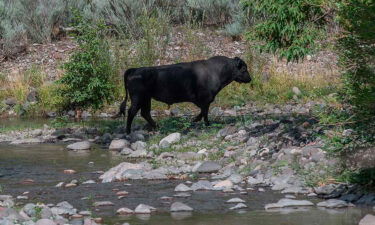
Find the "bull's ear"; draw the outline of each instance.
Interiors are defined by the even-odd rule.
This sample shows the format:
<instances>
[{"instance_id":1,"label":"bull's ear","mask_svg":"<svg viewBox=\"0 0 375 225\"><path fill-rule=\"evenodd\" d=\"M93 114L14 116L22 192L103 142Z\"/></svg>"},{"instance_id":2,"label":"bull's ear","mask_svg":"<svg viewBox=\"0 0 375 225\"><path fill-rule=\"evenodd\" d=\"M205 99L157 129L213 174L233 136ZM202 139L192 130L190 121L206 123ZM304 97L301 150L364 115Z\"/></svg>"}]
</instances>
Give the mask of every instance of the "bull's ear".
<instances>
[{"instance_id":1,"label":"bull's ear","mask_svg":"<svg viewBox=\"0 0 375 225\"><path fill-rule=\"evenodd\" d=\"M238 58L240 57L236 57L234 58L237 68L240 68L241 67L243 62L242 59Z\"/></svg>"}]
</instances>

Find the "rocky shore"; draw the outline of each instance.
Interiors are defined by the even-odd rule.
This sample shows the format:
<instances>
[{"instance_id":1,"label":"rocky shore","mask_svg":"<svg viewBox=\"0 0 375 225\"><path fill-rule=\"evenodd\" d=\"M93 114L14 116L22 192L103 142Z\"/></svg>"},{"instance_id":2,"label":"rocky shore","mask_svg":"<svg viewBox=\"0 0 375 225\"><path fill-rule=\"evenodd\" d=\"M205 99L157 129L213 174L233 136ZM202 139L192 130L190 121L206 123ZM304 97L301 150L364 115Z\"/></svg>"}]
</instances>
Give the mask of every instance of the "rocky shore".
<instances>
[{"instance_id":1,"label":"rocky shore","mask_svg":"<svg viewBox=\"0 0 375 225\"><path fill-rule=\"evenodd\" d=\"M95 180L84 181L74 180L57 184L56 188L74 188L81 185L116 182L128 182L143 180L156 180L161 181L178 180L173 192L161 199L170 203L170 212L192 212L195 207L183 201L194 193L201 191L231 193L246 195L252 192L263 192L268 189L280 193L285 197L276 202L270 202L264 205L265 210L288 207L342 208L375 205L375 194L366 192L361 186L337 182L332 176L338 168L338 161L327 154L323 149L324 140L319 137L330 130L321 126L311 113L314 107L321 107L320 103L310 102L305 104L283 105L285 106L267 105L263 106L249 105L226 110L219 108L212 109L210 115L214 122L211 127L192 125L180 131L163 129L149 132L136 125L131 135L124 135L124 125L118 126L110 132L102 132L100 127L74 127L54 129L46 125L41 129L18 131L0 134L0 142L6 142L12 145L51 143L63 143L66 147L66 151L89 151L93 148L100 148L104 151L111 151L117 157L122 158L123 162L103 173ZM0 224L12 224L16 222L24 224L92 224L101 223L100 218L92 218L89 212L80 212L65 201L55 205L27 204L20 210L13 209L15 199L11 196L2 195L0 199ZM134 208L122 207L116 210L118 214L152 214L159 209L142 203ZM237 197L227 200L229 210L243 210L248 207L249 202ZM98 201L93 203L94 207L109 206L114 204L110 201ZM116 194L119 199L130 194L126 191L118 190ZM368 215L361 224L372 224L365 221L374 221L374 216ZM174 115L181 117L188 116L175 109ZM67 170L66 173L75 173ZM19 195L16 199L23 198Z\"/></svg>"}]
</instances>

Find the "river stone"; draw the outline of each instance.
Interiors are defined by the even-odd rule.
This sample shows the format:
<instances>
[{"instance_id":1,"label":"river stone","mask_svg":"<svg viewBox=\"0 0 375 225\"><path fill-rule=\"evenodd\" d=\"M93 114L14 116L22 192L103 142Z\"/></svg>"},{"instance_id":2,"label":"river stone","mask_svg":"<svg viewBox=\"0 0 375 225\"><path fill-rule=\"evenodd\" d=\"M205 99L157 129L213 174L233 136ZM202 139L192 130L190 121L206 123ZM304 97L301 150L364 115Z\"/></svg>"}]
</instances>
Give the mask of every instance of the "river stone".
<instances>
[{"instance_id":1,"label":"river stone","mask_svg":"<svg viewBox=\"0 0 375 225\"><path fill-rule=\"evenodd\" d=\"M0 201L11 200L14 198L10 195L0 195Z\"/></svg>"},{"instance_id":2,"label":"river stone","mask_svg":"<svg viewBox=\"0 0 375 225\"><path fill-rule=\"evenodd\" d=\"M191 197L191 194L185 192L181 192L179 193L178 193L172 196L175 196L173 197L184 198Z\"/></svg>"},{"instance_id":3,"label":"river stone","mask_svg":"<svg viewBox=\"0 0 375 225\"><path fill-rule=\"evenodd\" d=\"M191 188L193 191L204 190L213 190L213 186L212 186L211 182L210 182L206 180L201 180L197 182L192 184Z\"/></svg>"},{"instance_id":4,"label":"river stone","mask_svg":"<svg viewBox=\"0 0 375 225\"><path fill-rule=\"evenodd\" d=\"M69 145L66 147L70 150L87 150L91 148L91 145L89 141L80 141L82 142L77 142Z\"/></svg>"},{"instance_id":5,"label":"river stone","mask_svg":"<svg viewBox=\"0 0 375 225\"><path fill-rule=\"evenodd\" d=\"M126 156L129 158L140 158L147 157L147 153L148 154L146 150L144 149L140 149L136 150L132 152L128 155Z\"/></svg>"},{"instance_id":6,"label":"river stone","mask_svg":"<svg viewBox=\"0 0 375 225\"><path fill-rule=\"evenodd\" d=\"M178 185L177 185L174 190L176 192L185 192L193 190L189 187L182 183Z\"/></svg>"},{"instance_id":7,"label":"river stone","mask_svg":"<svg viewBox=\"0 0 375 225\"><path fill-rule=\"evenodd\" d=\"M112 141L109 147L110 150L119 150L129 146L130 144L127 140L123 139L115 139L117 140L112 140Z\"/></svg>"},{"instance_id":8,"label":"river stone","mask_svg":"<svg viewBox=\"0 0 375 225\"><path fill-rule=\"evenodd\" d=\"M267 204L265 207L266 211L267 209L276 208L290 207L301 206L313 206L315 205L311 202L306 200L295 200L283 198L276 203Z\"/></svg>"},{"instance_id":9,"label":"river stone","mask_svg":"<svg viewBox=\"0 0 375 225\"><path fill-rule=\"evenodd\" d=\"M233 199L229 199L229 200L225 202L228 203L243 203L247 202L239 198L231 198Z\"/></svg>"},{"instance_id":10,"label":"river stone","mask_svg":"<svg viewBox=\"0 0 375 225\"><path fill-rule=\"evenodd\" d=\"M26 139L22 139L13 141L9 144L15 145L24 144L36 144L43 143L43 140L38 138L28 138Z\"/></svg>"},{"instance_id":11,"label":"river stone","mask_svg":"<svg viewBox=\"0 0 375 225\"><path fill-rule=\"evenodd\" d=\"M192 210L194 209L189 206L183 203L179 202L175 202L171 205L170 210L172 212L187 212L194 211Z\"/></svg>"},{"instance_id":12,"label":"river stone","mask_svg":"<svg viewBox=\"0 0 375 225\"><path fill-rule=\"evenodd\" d=\"M30 203L26 204L23 208L24 213L25 212L27 216L31 217L35 217L36 215L36 211L35 209L36 205L32 203Z\"/></svg>"},{"instance_id":13,"label":"river stone","mask_svg":"<svg viewBox=\"0 0 375 225\"><path fill-rule=\"evenodd\" d=\"M150 214L151 212L156 210L155 208L144 204L140 204L135 208L134 212L137 214Z\"/></svg>"},{"instance_id":14,"label":"river stone","mask_svg":"<svg viewBox=\"0 0 375 225\"><path fill-rule=\"evenodd\" d=\"M129 148L126 147L122 149L120 153L122 155L128 155L134 152L133 151L133 150Z\"/></svg>"},{"instance_id":15,"label":"river stone","mask_svg":"<svg viewBox=\"0 0 375 225\"><path fill-rule=\"evenodd\" d=\"M134 211L128 208L123 207L123 208L118 209L116 212L116 213L121 215L134 214Z\"/></svg>"},{"instance_id":16,"label":"river stone","mask_svg":"<svg viewBox=\"0 0 375 225\"><path fill-rule=\"evenodd\" d=\"M154 171L146 172L143 177L145 178L143 179L154 180L164 180L169 178L163 173L158 170L152 170Z\"/></svg>"},{"instance_id":17,"label":"river stone","mask_svg":"<svg viewBox=\"0 0 375 225\"><path fill-rule=\"evenodd\" d=\"M332 193L337 187L337 185L333 184L327 184L329 185L325 185L320 187L315 187L314 190L316 194L321 195L328 195Z\"/></svg>"},{"instance_id":18,"label":"river stone","mask_svg":"<svg viewBox=\"0 0 375 225\"><path fill-rule=\"evenodd\" d=\"M289 186L291 187L287 187L280 193L285 194L308 194L309 192L309 191L301 187L297 186Z\"/></svg>"},{"instance_id":19,"label":"river stone","mask_svg":"<svg viewBox=\"0 0 375 225\"><path fill-rule=\"evenodd\" d=\"M42 219L38 220L35 224L36 225L56 225L56 224L53 220L49 219Z\"/></svg>"},{"instance_id":20,"label":"river stone","mask_svg":"<svg viewBox=\"0 0 375 225\"><path fill-rule=\"evenodd\" d=\"M5 218L13 221L15 220L19 220L21 221L29 217L24 213L21 211L19 214L15 209L11 208L1 208L0 206L0 219L2 218ZM2 224L1 221L2 220L0 220L0 224Z\"/></svg>"},{"instance_id":21,"label":"river stone","mask_svg":"<svg viewBox=\"0 0 375 225\"><path fill-rule=\"evenodd\" d=\"M246 208L248 207L246 205L242 203L239 203L233 207L230 208L230 210L234 210Z\"/></svg>"},{"instance_id":22,"label":"river stone","mask_svg":"<svg viewBox=\"0 0 375 225\"><path fill-rule=\"evenodd\" d=\"M145 142L141 141L136 141L135 143L131 144L131 148L136 151L139 150L145 150L147 146L147 144Z\"/></svg>"},{"instance_id":23,"label":"river stone","mask_svg":"<svg viewBox=\"0 0 375 225\"><path fill-rule=\"evenodd\" d=\"M232 188L233 186L233 185L232 181L228 180L223 180L225 181L221 181L215 184L214 187L215 190L221 190L229 188Z\"/></svg>"},{"instance_id":24,"label":"river stone","mask_svg":"<svg viewBox=\"0 0 375 225\"><path fill-rule=\"evenodd\" d=\"M199 162L193 167L192 172L205 173L211 173L219 171L222 167L218 163L211 161L207 161L203 162Z\"/></svg>"},{"instance_id":25,"label":"river stone","mask_svg":"<svg viewBox=\"0 0 375 225\"><path fill-rule=\"evenodd\" d=\"M257 185L264 184L264 180L262 176L257 176L257 178L254 178L250 176L249 178L248 176L247 182L249 185L253 185L253 186Z\"/></svg>"},{"instance_id":26,"label":"river stone","mask_svg":"<svg viewBox=\"0 0 375 225\"><path fill-rule=\"evenodd\" d=\"M237 174L233 174L228 178L232 183L237 184L241 182L242 182L243 178L241 175Z\"/></svg>"},{"instance_id":27,"label":"river stone","mask_svg":"<svg viewBox=\"0 0 375 225\"><path fill-rule=\"evenodd\" d=\"M47 219L52 217L53 215L51 209L48 207L43 207L41 211L41 218L43 219Z\"/></svg>"},{"instance_id":28,"label":"river stone","mask_svg":"<svg viewBox=\"0 0 375 225\"><path fill-rule=\"evenodd\" d=\"M367 214L365 217L360 220L359 225L375 225L375 216L370 214Z\"/></svg>"},{"instance_id":29,"label":"river stone","mask_svg":"<svg viewBox=\"0 0 375 225\"><path fill-rule=\"evenodd\" d=\"M318 207L333 208L342 208L350 206L351 205L346 202L342 200L334 199L329 199L329 200L321 202L320 201L317 205Z\"/></svg>"},{"instance_id":30,"label":"river stone","mask_svg":"<svg viewBox=\"0 0 375 225\"><path fill-rule=\"evenodd\" d=\"M159 142L159 146L162 148L166 148L170 146L175 143L179 142L181 138L181 134L179 133L172 133L165 137Z\"/></svg>"},{"instance_id":31,"label":"river stone","mask_svg":"<svg viewBox=\"0 0 375 225\"><path fill-rule=\"evenodd\" d=\"M115 167L112 168L100 176L99 179L101 179L103 183L111 182L116 180L120 181L120 180L124 179L124 175L127 170L149 170L151 166L147 164L141 164L143 163L135 164L126 162L122 162L124 163L121 163Z\"/></svg>"},{"instance_id":32,"label":"river stone","mask_svg":"<svg viewBox=\"0 0 375 225\"><path fill-rule=\"evenodd\" d=\"M96 201L98 202L94 202L93 205L95 207L109 206L113 206L114 204L113 202L109 201Z\"/></svg>"}]
</instances>

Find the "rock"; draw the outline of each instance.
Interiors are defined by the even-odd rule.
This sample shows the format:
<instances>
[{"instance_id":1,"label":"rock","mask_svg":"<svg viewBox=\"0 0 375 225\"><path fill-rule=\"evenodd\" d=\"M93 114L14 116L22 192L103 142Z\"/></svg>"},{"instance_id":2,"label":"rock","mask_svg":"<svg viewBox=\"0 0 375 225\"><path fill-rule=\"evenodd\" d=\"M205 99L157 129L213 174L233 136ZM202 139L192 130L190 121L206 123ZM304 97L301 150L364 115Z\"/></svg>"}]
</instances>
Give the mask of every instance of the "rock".
<instances>
[{"instance_id":1,"label":"rock","mask_svg":"<svg viewBox=\"0 0 375 225\"><path fill-rule=\"evenodd\" d=\"M52 217L53 215L51 209L48 207L43 207L41 211L41 215L40 213L42 219L48 219Z\"/></svg>"},{"instance_id":2,"label":"rock","mask_svg":"<svg viewBox=\"0 0 375 225\"><path fill-rule=\"evenodd\" d=\"M94 202L93 205L95 207L109 206L113 206L114 204L113 202L109 201L97 201L99 202Z\"/></svg>"},{"instance_id":3,"label":"rock","mask_svg":"<svg viewBox=\"0 0 375 225\"><path fill-rule=\"evenodd\" d=\"M64 201L59 203L55 206L60 207L62 207L71 209L75 208L69 203L70 202Z\"/></svg>"},{"instance_id":4,"label":"rock","mask_svg":"<svg viewBox=\"0 0 375 225\"><path fill-rule=\"evenodd\" d=\"M108 171L103 174L99 177L102 181L104 183L115 181L115 180L120 181L128 179L140 179L144 178L143 176L148 173L147 172L151 171L151 165L145 162L144 162L137 164L136 164L125 162L121 163L117 166L112 168Z\"/></svg>"},{"instance_id":5,"label":"rock","mask_svg":"<svg viewBox=\"0 0 375 225\"><path fill-rule=\"evenodd\" d=\"M300 96L302 93L298 87L293 87L292 90L295 95Z\"/></svg>"},{"instance_id":6,"label":"rock","mask_svg":"<svg viewBox=\"0 0 375 225\"><path fill-rule=\"evenodd\" d=\"M124 149L124 148L129 146L130 144L127 140L123 139L115 139L117 140L112 140L112 141L109 147L110 150L117 150Z\"/></svg>"},{"instance_id":7,"label":"rock","mask_svg":"<svg viewBox=\"0 0 375 225\"><path fill-rule=\"evenodd\" d=\"M194 209L189 206L183 203L179 202L175 202L171 205L170 210L172 212L189 212L194 211L192 210Z\"/></svg>"},{"instance_id":8,"label":"rock","mask_svg":"<svg viewBox=\"0 0 375 225\"><path fill-rule=\"evenodd\" d=\"M17 100L14 98L7 98L4 102L5 104L11 107L15 106L17 104Z\"/></svg>"},{"instance_id":9,"label":"rock","mask_svg":"<svg viewBox=\"0 0 375 225\"><path fill-rule=\"evenodd\" d=\"M180 183L182 184L177 185L174 190L176 192L183 192L192 191L192 189L184 184Z\"/></svg>"},{"instance_id":10,"label":"rock","mask_svg":"<svg viewBox=\"0 0 375 225\"><path fill-rule=\"evenodd\" d=\"M239 203L233 207L230 208L230 210L234 210L246 208L248 207L246 205L242 203Z\"/></svg>"},{"instance_id":11,"label":"rock","mask_svg":"<svg viewBox=\"0 0 375 225\"><path fill-rule=\"evenodd\" d=\"M87 150L91 148L91 146L90 142L86 141L81 141L83 142L77 142L69 145L66 147L70 150Z\"/></svg>"},{"instance_id":12,"label":"rock","mask_svg":"<svg viewBox=\"0 0 375 225\"><path fill-rule=\"evenodd\" d=\"M37 91L35 90L33 90L29 92L26 98L28 102L37 102L39 100L39 96Z\"/></svg>"},{"instance_id":13,"label":"rock","mask_svg":"<svg viewBox=\"0 0 375 225\"><path fill-rule=\"evenodd\" d=\"M370 214L367 214L365 217L360 220L359 225L375 225L375 216Z\"/></svg>"},{"instance_id":14,"label":"rock","mask_svg":"<svg viewBox=\"0 0 375 225\"><path fill-rule=\"evenodd\" d=\"M280 193L285 194L305 194L309 193L308 190L305 189L301 187L297 186L291 186L286 188Z\"/></svg>"},{"instance_id":15,"label":"rock","mask_svg":"<svg viewBox=\"0 0 375 225\"><path fill-rule=\"evenodd\" d=\"M228 178L232 183L237 184L241 182L242 182L243 178L241 175L237 174L232 174L232 176L231 174L229 178Z\"/></svg>"},{"instance_id":16,"label":"rock","mask_svg":"<svg viewBox=\"0 0 375 225\"><path fill-rule=\"evenodd\" d=\"M332 193L337 187L337 185L333 184L330 184L322 186L318 187L315 187L314 190L316 194L321 195L328 195Z\"/></svg>"},{"instance_id":17,"label":"rock","mask_svg":"<svg viewBox=\"0 0 375 225\"><path fill-rule=\"evenodd\" d=\"M22 212L25 212L27 216L31 217L35 217L36 215L36 211L35 209L36 205L32 203L29 203L25 205L22 210L24 211Z\"/></svg>"},{"instance_id":18,"label":"rock","mask_svg":"<svg viewBox=\"0 0 375 225\"><path fill-rule=\"evenodd\" d=\"M342 200L334 199L330 199L328 200L323 202L319 202L317 205L318 207L333 208L342 208L350 206L351 205L346 202Z\"/></svg>"},{"instance_id":19,"label":"rock","mask_svg":"<svg viewBox=\"0 0 375 225\"><path fill-rule=\"evenodd\" d=\"M147 146L147 144L145 142L141 141L136 141L135 143L131 144L131 148L136 151L139 150L145 150Z\"/></svg>"},{"instance_id":20,"label":"rock","mask_svg":"<svg viewBox=\"0 0 375 225\"><path fill-rule=\"evenodd\" d=\"M219 138L222 137L226 137L226 136L235 134L237 132L237 128L234 126L228 126L224 128L220 130L219 130L216 136Z\"/></svg>"},{"instance_id":21,"label":"rock","mask_svg":"<svg viewBox=\"0 0 375 225\"><path fill-rule=\"evenodd\" d=\"M206 161L204 162L200 162L195 165L192 170L192 172L205 173L211 173L219 171L222 167L218 163L211 161Z\"/></svg>"},{"instance_id":22,"label":"rock","mask_svg":"<svg viewBox=\"0 0 375 225\"><path fill-rule=\"evenodd\" d=\"M93 184L97 183L93 180L88 180L86 181L85 181L81 184Z\"/></svg>"},{"instance_id":23,"label":"rock","mask_svg":"<svg viewBox=\"0 0 375 225\"><path fill-rule=\"evenodd\" d=\"M71 169L67 169L62 172L65 174L75 174L76 172L76 171Z\"/></svg>"},{"instance_id":24,"label":"rock","mask_svg":"<svg viewBox=\"0 0 375 225\"><path fill-rule=\"evenodd\" d=\"M250 176L249 178L248 176L247 182L249 185L253 185L253 186L257 185L264 184L264 180L263 176L257 176L257 178L254 178Z\"/></svg>"},{"instance_id":25,"label":"rock","mask_svg":"<svg viewBox=\"0 0 375 225\"><path fill-rule=\"evenodd\" d=\"M112 135L110 133L106 133L104 134L99 138L97 142L102 144L106 144L110 143L112 139Z\"/></svg>"},{"instance_id":26,"label":"rock","mask_svg":"<svg viewBox=\"0 0 375 225\"><path fill-rule=\"evenodd\" d=\"M225 113L224 112L220 107L214 107L210 110L212 111L210 112L212 115L218 117L216 116L221 116Z\"/></svg>"},{"instance_id":27,"label":"rock","mask_svg":"<svg viewBox=\"0 0 375 225\"><path fill-rule=\"evenodd\" d=\"M165 173L164 173L159 170L152 170L154 171L146 172L143 177L144 179L153 180L163 180L168 179L168 178Z\"/></svg>"},{"instance_id":28,"label":"rock","mask_svg":"<svg viewBox=\"0 0 375 225\"><path fill-rule=\"evenodd\" d=\"M57 113L52 111L50 111L46 113L46 116L49 118L53 118L57 116Z\"/></svg>"},{"instance_id":29,"label":"rock","mask_svg":"<svg viewBox=\"0 0 375 225\"><path fill-rule=\"evenodd\" d=\"M161 148L165 148L169 147L173 144L179 142L181 138L181 134L179 133L173 133L171 134L170 134L162 139L159 143L159 145Z\"/></svg>"},{"instance_id":30,"label":"rock","mask_svg":"<svg viewBox=\"0 0 375 225\"><path fill-rule=\"evenodd\" d=\"M134 214L134 211L128 208L121 208L117 210L116 213L121 215Z\"/></svg>"},{"instance_id":31,"label":"rock","mask_svg":"<svg viewBox=\"0 0 375 225\"><path fill-rule=\"evenodd\" d=\"M142 158L147 157L148 153L145 149L140 149L132 152L128 155L126 156L129 158Z\"/></svg>"},{"instance_id":32,"label":"rock","mask_svg":"<svg viewBox=\"0 0 375 225\"><path fill-rule=\"evenodd\" d=\"M129 148L125 147L125 148L121 150L120 154L123 155L129 155L134 152L133 151L133 150Z\"/></svg>"},{"instance_id":33,"label":"rock","mask_svg":"<svg viewBox=\"0 0 375 225\"><path fill-rule=\"evenodd\" d=\"M223 180L225 181L221 181L215 184L214 187L215 190L222 190L228 188L232 188L233 186L233 185L232 181L228 180Z\"/></svg>"},{"instance_id":34,"label":"rock","mask_svg":"<svg viewBox=\"0 0 375 225\"><path fill-rule=\"evenodd\" d=\"M228 203L243 203L247 202L239 198L231 198L233 199L229 199L229 200L225 202Z\"/></svg>"},{"instance_id":35,"label":"rock","mask_svg":"<svg viewBox=\"0 0 375 225\"><path fill-rule=\"evenodd\" d=\"M306 200L295 200L284 198L275 203L267 204L265 207L266 211L267 209L276 208L290 207L301 206L313 206L315 205L311 202Z\"/></svg>"},{"instance_id":36,"label":"rock","mask_svg":"<svg viewBox=\"0 0 375 225\"><path fill-rule=\"evenodd\" d=\"M137 214L150 214L151 212L156 210L155 208L144 204L140 204L135 208L134 212Z\"/></svg>"},{"instance_id":37,"label":"rock","mask_svg":"<svg viewBox=\"0 0 375 225\"><path fill-rule=\"evenodd\" d=\"M213 186L212 186L211 182L205 180L201 180L197 182L192 184L191 188L193 191L204 190L213 190Z\"/></svg>"},{"instance_id":38,"label":"rock","mask_svg":"<svg viewBox=\"0 0 375 225\"><path fill-rule=\"evenodd\" d=\"M36 144L43 143L43 140L38 138L29 138L25 139L17 140L11 142L10 144L14 145L25 144Z\"/></svg>"},{"instance_id":39,"label":"rock","mask_svg":"<svg viewBox=\"0 0 375 225\"><path fill-rule=\"evenodd\" d=\"M176 197L183 198L191 197L191 194L184 192L180 193L178 193L172 196Z\"/></svg>"},{"instance_id":40,"label":"rock","mask_svg":"<svg viewBox=\"0 0 375 225\"><path fill-rule=\"evenodd\" d=\"M36 225L56 225L56 224L53 220L49 219L42 219L38 220L35 224Z\"/></svg>"}]
</instances>

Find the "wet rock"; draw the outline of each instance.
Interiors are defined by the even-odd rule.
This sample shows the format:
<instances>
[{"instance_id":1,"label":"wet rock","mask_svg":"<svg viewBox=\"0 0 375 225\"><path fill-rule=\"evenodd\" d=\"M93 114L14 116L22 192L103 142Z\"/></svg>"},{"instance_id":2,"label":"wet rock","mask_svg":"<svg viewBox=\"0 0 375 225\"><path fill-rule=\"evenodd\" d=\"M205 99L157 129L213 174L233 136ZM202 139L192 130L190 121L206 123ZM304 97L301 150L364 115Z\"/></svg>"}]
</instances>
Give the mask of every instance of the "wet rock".
<instances>
[{"instance_id":1,"label":"wet rock","mask_svg":"<svg viewBox=\"0 0 375 225\"><path fill-rule=\"evenodd\" d=\"M230 208L230 210L234 210L247 208L247 206L243 203L239 203L233 207Z\"/></svg>"},{"instance_id":2,"label":"wet rock","mask_svg":"<svg viewBox=\"0 0 375 225\"><path fill-rule=\"evenodd\" d=\"M211 161L207 161L203 162L200 162L195 165L192 170L192 172L205 173L211 173L219 171L222 168L221 165L215 162Z\"/></svg>"},{"instance_id":3,"label":"wet rock","mask_svg":"<svg viewBox=\"0 0 375 225\"><path fill-rule=\"evenodd\" d=\"M180 193L178 193L172 196L179 198L184 198L191 197L191 194L184 192Z\"/></svg>"},{"instance_id":4,"label":"wet rock","mask_svg":"<svg viewBox=\"0 0 375 225\"><path fill-rule=\"evenodd\" d=\"M294 200L285 198L280 200L276 203L267 204L265 207L266 211L267 209L278 208L290 207L303 206L313 206L315 205L311 202L306 200Z\"/></svg>"},{"instance_id":5,"label":"wet rock","mask_svg":"<svg viewBox=\"0 0 375 225\"><path fill-rule=\"evenodd\" d=\"M135 143L131 144L131 148L136 151L138 150L145 151L147 146L147 144L145 142L141 141L136 141Z\"/></svg>"},{"instance_id":6,"label":"wet rock","mask_svg":"<svg viewBox=\"0 0 375 225\"><path fill-rule=\"evenodd\" d=\"M78 142L71 144L67 146L67 149L72 150L88 150L92 147L91 146L90 142L86 141L81 141L83 142Z\"/></svg>"},{"instance_id":7,"label":"wet rock","mask_svg":"<svg viewBox=\"0 0 375 225\"><path fill-rule=\"evenodd\" d=\"M28 138L26 139L22 139L13 141L9 144L15 145L24 144L36 144L43 143L43 140L39 138Z\"/></svg>"},{"instance_id":8,"label":"wet rock","mask_svg":"<svg viewBox=\"0 0 375 225\"><path fill-rule=\"evenodd\" d=\"M176 192L183 192L192 191L192 189L184 184L180 183L182 184L177 185L174 190Z\"/></svg>"},{"instance_id":9,"label":"wet rock","mask_svg":"<svg viewBox=\"0 0 375 225\"><path fill-rule=\"evenodd\" d=\"M370 214L367 214L365 217L360 220L359 225L375 225L375 216Z\"/></svg>"},{"instance_id":10,"label":"wet rock","mask_svg":"<svg viewBox=\"0 0 375 225\"><path fill-rule=\"evenodd\" d=\"M112 168L103 174L99 177L102 181L104 183L111 182L116 180L120 181L130 177L131 176L135 174L141 176L143 175L143 171L148 171L152 168L149 164L143 163L135 164L126 162L122 162L124 163L121 163L117 166Z\"/></svg>"},{"instance_id":11,"label":"wet rock","mask_svg":"<svg viewBox=\"0 0 375 225\"><path fill-rule=\"evenodd\" d=\"M123 208L118 209L116 212L117 214L122 215L134 214L134 211L128 208L123 207Z\"/></svg>"},{"instance_id":12,"label":"wet rock","mask_svg":"<svg viewBox=\"0 0 375 225\"><path fill-rule=\"evenodd\" d=\"M150 214L151 212L156 210L155 208L144 204L140 204L135 208L134 212L137 214Z\"/></svg>"},{"instance_id":13,"label":"wet rock","mask_svg":"<svg viewBox=\"0 0 375 225\"><path fill-rule=\"evenodd\" d=\"M162 148L166 148L171 146L171 145L176 143L180 141L181 137L181 134L179 133L172 133L165 137L159 142L159 146Z\"/></svg>"},{"instance_id":14,"label":"wet rock","mask_svg":"<svg viewBox=\"0 0 375 225\"><path fill-rule=\"evenodd\" d=\"M213 190L213 186L212 186L211 182L205 180L201 180L197 182L192 184L191 188L193 191L204 190Z\"/></svg>"},{"instance_id":15,"label":"wet rock","mask_svg":"<svg viewBox=\"0 0 375 225\"><path fill-rule=\"evenodd\" d=\"M363 195L356 203L356 204L365 205L375 205L375 194L365 194L367 195Z\"/></svg>"},{"instance_id":16,"label":"wet rock","mask_svg":"<svg viewBox=\"0 0 375 225\"><path fill-rule=\"evenodd\" d=\"M115 139L117 140L112 140L112 141L109 147L110 150L119 150L129 146L130 144L127 140L123 139Z\"/></svg>"},{"instance_id":17,"label":"wet rock","mask_svg":"<svg viewBox=\"0 0 375 225\"><path fill-rule=\"evenodd\" d=\"M94 202L93 205L95 207L109 206L113 206L114 204L113 202L109 201L96 201L98 202Z\"/></svg>"},{"instance_id":18,"label":"wet rock","mask_svg":"<svg viewBox=\"0 0 375 225\"><path fill-rule=\"evenodd\" d=\"M319 202L317 205L318 207L333 208L342 208L350 206L351 205L346 202L342 200L334 199L330 199L328 200L323 202Z\"/></svg>"},{"instance_id":19,"label":"wet rock","mask_svg":"<svg viewBox=\"0 0 375 225\"><path fill-rule=\"evenodd\" d=\"M243 203L247 202L239 198L231 198L233 199L229 199L229 200L225 202L228 203Z\"/></svg>"},{"instance_id":20,"label":"wet rock","mask_svg":"<svg viewBox=\"0 0 375 225\"><path fill-rule=\"evenodd\" d=\"M36 225L56 225L56 224L53 220L49 219L42 219L38 220L35 224Z\"/></svg>"},{"instance_id":21,"label":"wet rock","mask_svg":"<svg viewBox=\"0 0 375 225\"><path fill-rule=\"evenodd\" d=\"M172 212L187 212L194 211L192 210L194 209L189 206L183 203L179 202L175 202L171 205L170 210Z\"/></svg>"}]
</instances>

